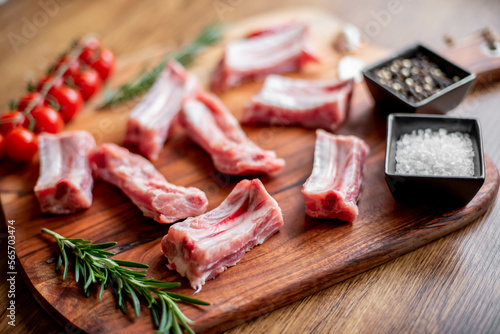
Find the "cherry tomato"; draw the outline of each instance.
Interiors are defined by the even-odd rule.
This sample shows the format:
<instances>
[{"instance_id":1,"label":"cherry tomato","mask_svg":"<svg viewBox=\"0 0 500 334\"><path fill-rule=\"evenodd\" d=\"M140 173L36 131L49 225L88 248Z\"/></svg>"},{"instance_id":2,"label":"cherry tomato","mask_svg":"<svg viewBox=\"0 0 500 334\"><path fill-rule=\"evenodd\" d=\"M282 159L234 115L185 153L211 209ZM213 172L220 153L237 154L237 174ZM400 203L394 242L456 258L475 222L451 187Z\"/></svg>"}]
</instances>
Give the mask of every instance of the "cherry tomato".
<instances>
[{"instance_id":1,"label":"cherry tomato","mask_svg":"<svg viewBox=\"0 0 500 334\"><path fill-rule=\"evenodd\" d=\"M65 74L73 74L78 73L80 65L80 60L76 59L71 62L71 56L69 55L64 55L55 65L52 71L54 73L64 64L66 67L69 63L69 65L68 69L63 73Z\"/></svg>"},{"instance_id":2,"label":"cherry tomato","mask_svg":"<svg viewBox=\"0 0 500 334\"><path fill-rule=\"evenodd\" d=\"M13 110L3 114L0 118L0 133L5 135L13 129L17 127L29 127L29 121L24 114L20 111Z\"/></svg>"},{"instance_id":3,"label":"cherry tomato","mask_svg":"<svg viewBox=\"0 0 500 334\"><path fill-rule=\"evenodd\" d=\"M0 158L2 158L4 156L5 152L5 139L3 135L1 133L0 135Z\"/></svg>"},{"instance_id":4,"label":"cherry tomato","mask_svg":"<svg viewBox=\"0 0 500 334\"><path fill-rule=\"evenodd\" d=\"M99 74L96 70L91 67L86 66L82 66L79 72L74 74L70 75L74 83L78 88L84 100L87 100L100 90L102 86L102 80Z\"/></svg>"},{"instance_id":5,"label":"cherry tomato","mask_svg":"<svg viewBox=\"0 0 500 334\"><path fill-rule=\"evenodd\" d=\"M32 110L38 107L40 107L47 104L47 103L44 98L42 98L40 93L35 91L36 92L30 92L26 94L21 97L18 106L18 110L23 111L27 108L27 107L33 100L37 99L38 101Z\"/></svg>"},{"instance_id":6,"label":"cherry tomato","mask_svg":"<svg viewBox=\"0 0 500 334\"><path fill-rule=\"evenodd\" d=\"M32 132L25 128L18 127L11 130L7 135L4 142L5 148L5 152L8 157L14 160L21 162L27 162L32 160L38 149L38 141L36 135Z\"/></svg>"},{"instance_id":7,"label":"cherry tomato","mask_svg":"<svg viewBox=\"0 0 500 334\"><path fill-rule=\"evenodd\" d=\"M53 76L51 75L47 75L40 80L37 86L37 90L40 91L41 91L46 84L53 79ZM63 78L59 78L54 82L52 87L59 87L63 85L64 83L64 82Z\"/></svg>"},{"instance_id":8,"label":"cherry tomato","mask_svg":"<svg viewBox=\"0 0 500 334\"><path fill-rule=\"evenodd\" d=\"M65 122L69 122L81 109L83 105L83 100L82 96L80 92L66 85L61 85L63 86L53 88L50 93L49 98L54 98L60 106L60 112Z\"/></svg>"},{"instance_id":9,"label":"cherry tomato","mask_svg":"<svg viewBox=\"0 0 500 334\"><path fill-rule=\"evenodd\" d=\"M79 57L79 59L83 61L85 64L90 65L97 59L99 52L101 48L101 43L97 38L93 37L89 37L79 41L79 44L85 45Z\"/></svg>"},{"instance_id":10,"label":"cherry tomato","mask_svg":"<svg viewBox=\"0 0 500 334\"><path fill-rule=\"evenodd\" d=\"M53 108L46 106L35 109L32 113L32 115L36 122L34 128L34 132L37 134L41 132L56 133L61 132L64 127L64 121L62 115Z\"/></svg>"},{"instance_id":11,"label":"cherry tomato","mask_svg":"<svg viewBox=\"0 0 500 334\"><path fill-rule=\"evenodd\" d=\"M107 79L112 72L114 68L115 64L115 57L112 51L108 49L103 47L101 48L99 56L91 65L98 72L100 76L103 81Z\"/></svg>"}]
</instances>

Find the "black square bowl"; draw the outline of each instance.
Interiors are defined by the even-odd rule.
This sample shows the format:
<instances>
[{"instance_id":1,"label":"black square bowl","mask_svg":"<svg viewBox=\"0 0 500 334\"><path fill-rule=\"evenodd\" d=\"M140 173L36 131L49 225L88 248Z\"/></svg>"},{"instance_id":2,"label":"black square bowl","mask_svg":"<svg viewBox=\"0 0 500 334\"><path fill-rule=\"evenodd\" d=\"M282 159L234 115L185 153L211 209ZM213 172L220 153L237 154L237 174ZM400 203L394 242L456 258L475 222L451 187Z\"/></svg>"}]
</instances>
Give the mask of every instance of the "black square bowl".
<instances>
[{"instance_id":1,"label":"black square bowl","mask_svg":"<svg viewBox=\"0 0 500 334\"><path fill-rule=\"evenodd\" d=\"M443 114L457 106L463 99L471 88L476 78L476 75L462 68L420 44L416 44L405 49L395 54L364 69L363 74L366 83L376 103L378 110L384 114L389 114L395 112L437 114ZM426 56L434 63L450 78L458 76L459 80L446 87L434 94L418 102L411 102L403 95L397 92L391 88L381 83L375 73L375 71L388 65L394 60L400 58L411 58L420 53Z\"/></svg>"},{"instance_id":2,"label":"black square bowl","mask_svg":"<svg viewBox=\"0 0 500 334\"><path fill-rule=\"evenodd\" d=\"M399 202L453 206L462 206L468 203L480 189L485 180L484 156L481 131L478 121L472 118L461 118L438 115L391 114L388 118L387 136L385 162L385 176L387 184L395 200ZM415 129L429 129L435 131L443 128L450 132L460 132L469 134L473 145L474 155L474 175L470 177L426 176L396 173L396 142L404 134L410 133Z\"/></svg>"}]
</instances>

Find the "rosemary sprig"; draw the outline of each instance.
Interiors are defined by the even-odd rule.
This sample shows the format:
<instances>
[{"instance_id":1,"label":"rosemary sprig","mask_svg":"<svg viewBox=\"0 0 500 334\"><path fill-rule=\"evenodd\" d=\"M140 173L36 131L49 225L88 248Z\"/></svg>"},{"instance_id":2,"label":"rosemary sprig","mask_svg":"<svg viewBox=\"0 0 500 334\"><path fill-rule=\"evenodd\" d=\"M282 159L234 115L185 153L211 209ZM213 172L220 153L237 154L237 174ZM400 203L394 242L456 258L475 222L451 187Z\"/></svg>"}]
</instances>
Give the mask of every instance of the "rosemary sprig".
<instances>
[{"instance_id":1,"label":"rosemary sprig","mask_svg":"<svg viewBox=\"0 0 500 334\"><path fill-rule=\"evenodd\" d=\"M146 264L108 258L116 254L104 250L117 244L114 242L94 244L90 241L79 238L66 238L57 233L42 227L42 232L50 235L56 239L60 252L56 268L57 271L64 264L63 281L67 278L68 268L68 259L70 254L74 254L75 264L75 280L82 283L85 295L89 297L91 284L95 283L100 284L99 301L102 297L104 289L109 286L121 310L126 314L126 296L132 303L137 318L140 314L140 302L139 297L143 298L151 312L156 326L158 327L157 334L170 332L181 333L181 327L190 333L194 333L188 325L194 323L182 313L176 303L180 301L198 305L211 305L207 302L164 290L180 286L179 282L167 282L146 278L146 270L138 270L129 268L144 269L150 267Z\"/></svg>"},{"instance_id":2,"label":"rosemary sprig","mask_svg":"<svg viewBox=\"0 0 500 334\"><path fill-rule=\"evenodd\" d=\"M176 53L170 53L165 56L160 63L155 66L148 72L142 71L132 80L115 89L108 90L105 92L103 101L99 108L108 107L122 103L148 91L154 83L169 60L174 59L184 66L188 66L198 54L202 52L205 47L216 43L221 39L223 29L221 25L209 25L200 32L193 42L185 46Z\"/></svg>"}]
</instances>

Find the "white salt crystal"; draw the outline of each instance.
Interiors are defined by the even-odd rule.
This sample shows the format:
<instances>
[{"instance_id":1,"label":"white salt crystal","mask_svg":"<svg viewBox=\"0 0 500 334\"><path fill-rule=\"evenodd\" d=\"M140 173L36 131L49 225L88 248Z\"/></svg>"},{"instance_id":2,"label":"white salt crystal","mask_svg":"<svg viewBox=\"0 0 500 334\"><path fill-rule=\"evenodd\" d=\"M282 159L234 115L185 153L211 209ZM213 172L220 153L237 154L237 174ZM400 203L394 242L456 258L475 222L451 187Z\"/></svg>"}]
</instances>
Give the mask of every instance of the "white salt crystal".
<instances>
[{"instance_id":1,"label":"white salt crystal","mask_svg":"<svg viewBox=\"0 0 500 334\"><path fill-rule=\"evenodd\" d=\"M398 140L396 144L396 173L403 174L441 176L466 176L470 177L474 175L474 154L472 142L469 135L465 133L457 132L448 133L446 129L442 128L437 131L433 131L429 129L423 129L413 130L411 133L402 135Z\"/></svg>"}]
</instances>

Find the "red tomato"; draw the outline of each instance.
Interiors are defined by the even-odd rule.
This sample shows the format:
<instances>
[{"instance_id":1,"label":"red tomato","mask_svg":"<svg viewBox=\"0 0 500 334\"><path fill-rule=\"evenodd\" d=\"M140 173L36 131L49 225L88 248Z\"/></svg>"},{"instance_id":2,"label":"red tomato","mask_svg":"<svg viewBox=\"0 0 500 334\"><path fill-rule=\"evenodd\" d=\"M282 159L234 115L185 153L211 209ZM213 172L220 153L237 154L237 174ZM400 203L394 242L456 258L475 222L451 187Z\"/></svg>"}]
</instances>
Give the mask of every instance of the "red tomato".
<instances>
[{"instance_id":1,"label":"red tomato","mask_svg":"<svg viewBox=\"0 0 500 334\"><path fill-rule=\"evenodd\" d=\"M4 142L5 148L5 152L8 157L14 160L22 162L27 162L32 160L38 149L38 143L36 135L32 132L22 127L18 127L11 130L7 135Z\"/></svg>"},{"instance_id":2,"label":"red tomato","mask_svg":"<svg viewBox=\"0 0 500 334\"><path fill-rule=\"evenodd\" d=\"M49 98L54 98L60 106L60 112L65 122L69 122L81 109L83 105L83 100L82 96L80 92L66 85L63 85L59 87L55 87L51 90Z\"/></svg>"},{"instance_id":3,"label":"red tomato","mask_svg":"<svg viewBox=\"0 0 500 334\"><path fill-rule=\"evenodd\" d=\"M56 133L61 132L64 127L64 122L63 118L59 112L52 108L47 106L45 106L36 109L31 113L36 122L34 128L34 132L37 134L41 132Z\"/></svg>"},{"instance_id":4,"label":"red tomato","mask_svg":"<svg viewBox=\"0 0 500 334\"><path fill-rule=\"evenodd\" d=\"M100 76L98 72L94 69L90 67L85 66L81 67L79 72L74 74L70 75L74 83L78 88L84 100L87 100L100 90L102 86L102 81Z\"/></svg>"},{"instance_id":5,"label":"red tomato","mask_svg":"<svg viewBox=\"0 0 500 334\"><path fill-rule=\"evenodd\" d=\"M68 69L63 73L65 74L73 74L78 73L80 65L80 63L79 59L77 59L73 60L70 64L71 59L70 55L66 55L59 59L59 60L54 67L53 71L51 71L55 73L64 63L65 66L69 65Z\"/></svg>"},{"instance_id":6,"label":"red tomato","mask_svg":"<svg viewBox=\"0 0 500 334\"><path fill-rule=\"evenodd\" d=\"M103 81L107 79L112 72L114 68L115 64L115 57L112 51L106 48L101 48L99 56L91 65L99 74Z\"/></svg>"},{"instance_id":7,"label":"red tomato","mask_svg":"<svg viewBox=\"0 0 500 334\"><path fill-rule=\"evenodd\" d=\"M40 93L38 92L30 92L21 97L18 106L18 110L23 111L27 108L27 107L33 100L37 99L38 101L32 110L38 107L40 107L47 104L44 98L42 98Z\"/></svg>"},{"instance_id":8,"label":"red tomato","mask_svg":"<svg viewBox=\"0 0 500 334\"><path fill-rule=\"evenodd\" d=\"M5 152L5 139L3 135L1 133L0 135L0 158L2 158L4 156Z\"/></svg>"},{"instance_id":9,"label":"red tomato","mask_svg":"<svg viewBox=\"0 0 500 334\"><path fill-rule=\"evenodd\" d=\"M51 75L47 75L40 80L37 86L37 90L40 91L41 91L46 84L53 79L53 76ZM63 85L64 83L64 82L63 78L59 78L54 82L52 87L59 87Z\"/></svg>"},{"instance_id":10,"label":"red tomato","mask_svg":"<svg viewBox=\"0 0 500 334\"><path fill-rule=\"evenodd\" d=\"M9 132L14 128L19 127L29 127L29 121L26 117L21 111L10 111L3 114L0 118L0 133L5 135Z\"/></svg>"},{"instance_id":11,"label":"red tomato","mask_svg":"<svg viewBox=\"0 0 500 334\"><path fill-rule=\"evenodd\" d=\"M90 65L94 62L97 57L98 57L99 51L101 48L101 43L97 38L93 37L89 37L79 41L79 44L85 45L79 57L79 59L83 61L85 64Z\"/></svg>"}]
</instances>

